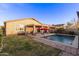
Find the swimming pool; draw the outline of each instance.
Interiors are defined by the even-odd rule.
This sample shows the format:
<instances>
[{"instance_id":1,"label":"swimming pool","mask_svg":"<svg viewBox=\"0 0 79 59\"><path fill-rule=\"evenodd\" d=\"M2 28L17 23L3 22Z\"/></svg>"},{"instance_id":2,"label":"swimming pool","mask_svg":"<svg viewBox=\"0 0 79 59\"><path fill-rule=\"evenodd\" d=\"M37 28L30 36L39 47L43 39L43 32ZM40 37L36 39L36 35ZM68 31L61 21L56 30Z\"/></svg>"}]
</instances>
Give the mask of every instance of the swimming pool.
<instances>
[{"instance_id":1,"label":"swimming pool","mask_svg":"<svg viewBox=\"0 0 79 59\"><path fill-rule=\"evenodd\" d=\"M67 44L72 45L73 39L74 41L75 36L71 36L63 35L49 35L51 36L47 36L45 37L51 40L61 42Z\"/></svg>"}]
</instances>

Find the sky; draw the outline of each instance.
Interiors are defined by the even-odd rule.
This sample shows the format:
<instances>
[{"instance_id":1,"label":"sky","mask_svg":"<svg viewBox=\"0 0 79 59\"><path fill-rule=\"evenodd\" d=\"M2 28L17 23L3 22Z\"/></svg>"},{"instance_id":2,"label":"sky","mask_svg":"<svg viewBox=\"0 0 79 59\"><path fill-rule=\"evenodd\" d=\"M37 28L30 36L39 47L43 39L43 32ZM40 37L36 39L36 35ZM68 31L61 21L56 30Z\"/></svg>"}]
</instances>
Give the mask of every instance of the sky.
<instances>
[{"instance_id":1,"label":"sky","mask_svg":"<svg viewBox=\"0 0 79 59\"><path fill-rule=\"evenodd\" d=\"M5 3L7 4L3 3L0 3L0 25L3 25L4 23L4 21L11 20L19 19L24 18L34 18L39 21L45 24L63 24L67 22L69 22L73 20L75 19L73 18L77 19L77 17L76 12L79 11L79 4L75 3L76 4L72 3L68 4L69 3Z\"/></svg>"}]
</instances>

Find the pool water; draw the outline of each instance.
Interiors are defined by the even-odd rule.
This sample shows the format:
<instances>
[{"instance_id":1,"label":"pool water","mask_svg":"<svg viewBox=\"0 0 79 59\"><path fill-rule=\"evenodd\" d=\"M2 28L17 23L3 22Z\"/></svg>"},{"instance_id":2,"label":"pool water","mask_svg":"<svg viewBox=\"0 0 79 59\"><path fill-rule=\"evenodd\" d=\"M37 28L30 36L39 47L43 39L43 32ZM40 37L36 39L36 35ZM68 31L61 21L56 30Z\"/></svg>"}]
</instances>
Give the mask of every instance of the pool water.
<instances>
[{"instance_id":1,"label":"pool water","mask_svg":"<svg viewBox=\"0 0 79 59\"><path fill-rule=\"evenodd\" d=\"M75 36L71 36L61 35L52 35L47 37L50 38L48 39L55 41L61 42L67 44L72 45L72 43L74 39Z\"/></svg>"}]
</instances>

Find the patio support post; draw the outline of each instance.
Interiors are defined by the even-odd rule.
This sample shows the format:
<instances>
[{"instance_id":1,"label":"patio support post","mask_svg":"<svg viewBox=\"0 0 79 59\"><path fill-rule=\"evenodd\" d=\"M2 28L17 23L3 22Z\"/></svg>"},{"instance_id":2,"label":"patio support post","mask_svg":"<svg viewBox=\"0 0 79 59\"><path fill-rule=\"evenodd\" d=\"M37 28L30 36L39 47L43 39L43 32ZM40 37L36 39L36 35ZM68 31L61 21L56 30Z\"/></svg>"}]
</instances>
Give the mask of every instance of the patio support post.
<instances>
[{"instance_id":1,"label":"patio support post","mask_svg":"<svg viewBox=\"0 0 79 59\"><path fill-rule=\"evenodd\" d=\"M49 26L46 27L48 28L47 33L49 33Z\"/></svg>"},{"instance_id":2,"label":"patio support post","mask_svg":"<svg viewBox=\"0 0 79 59\"><path fill-rule=\"evenodd\" d=\"M36 28L34 24L33 26L33 34L37 33L36 32Z\"/></svg>"},{"instance_id":3,"label":"patio support post","mask_svg":"<svg viewBox=\"0 0 79 59\"><path fill-rule=\"evenodd\" d=\"M45 30L41 30L41 33L45 32L43 31ZM43 29L43 26L42 27Z\"/></svg>"},{"instance_id":4,"label":"patio support post","mask_svg":"<svg viewBox=\"0 0 79 59\"><path fill-rule=\"evenodd\" d=\"M24 27L25 35L27 34L26 31L27 33L26 28L27 26Z\"/></svg>"}]
</instances>

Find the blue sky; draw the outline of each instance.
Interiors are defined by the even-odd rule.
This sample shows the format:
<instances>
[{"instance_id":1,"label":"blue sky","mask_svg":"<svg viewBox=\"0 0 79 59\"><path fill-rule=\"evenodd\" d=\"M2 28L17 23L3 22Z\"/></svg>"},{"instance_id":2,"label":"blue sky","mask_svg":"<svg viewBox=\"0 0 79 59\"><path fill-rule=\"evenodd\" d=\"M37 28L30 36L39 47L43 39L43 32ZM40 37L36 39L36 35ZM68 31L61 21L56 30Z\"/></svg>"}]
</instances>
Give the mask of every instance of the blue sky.
<instances>
[{"instance_id":1,"label":"blue sky","mask_svg":"<svg viewBox=\"0 0 79 59\"><path fill-rule=\"evenodd\" d=\"M70 3L72 4L64 3L54 3L48 4L50 3L43 3L45 4L39 3L40 4L36 3L37 4L31 3L32 4L28 3L24 3L26 4L20 3L12 4L8 3L10 4L0 4L0 25L3 25L3 22L7 20L11 20L23 18L34 18L39 21L46 24L58 24L65 23L74 19L75 18L77 18L76 11L79 11L79 4L75 3L77 4Z\"/></svg>"}]
</instances>

